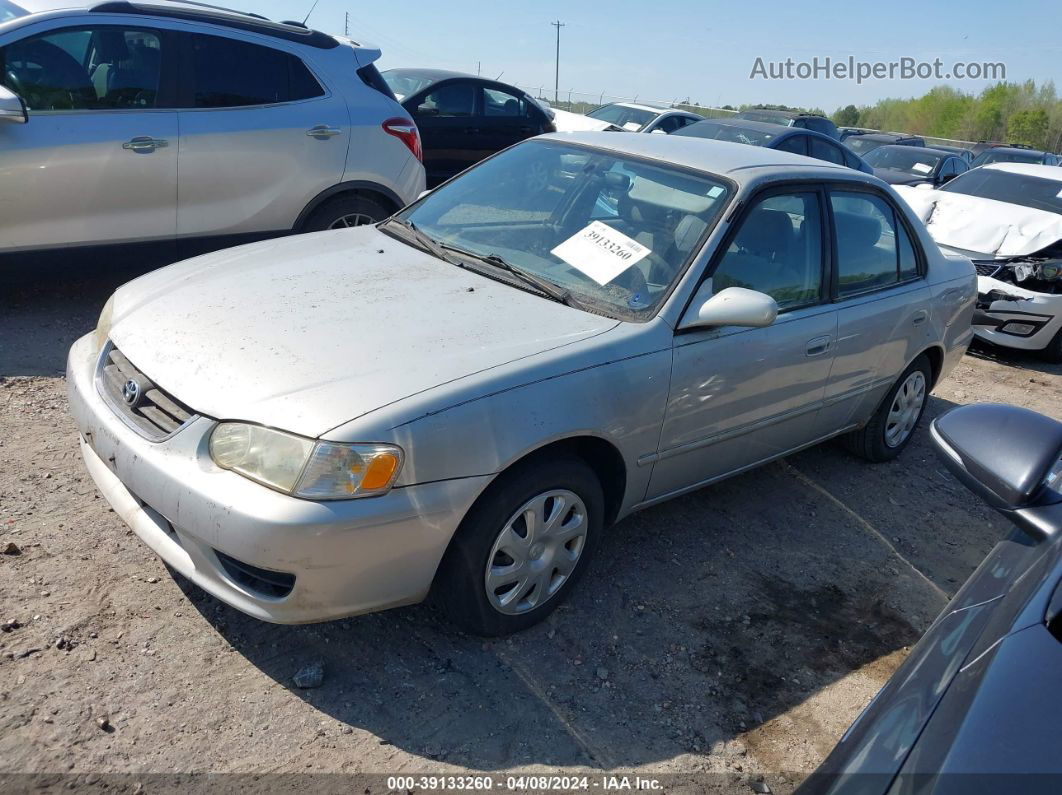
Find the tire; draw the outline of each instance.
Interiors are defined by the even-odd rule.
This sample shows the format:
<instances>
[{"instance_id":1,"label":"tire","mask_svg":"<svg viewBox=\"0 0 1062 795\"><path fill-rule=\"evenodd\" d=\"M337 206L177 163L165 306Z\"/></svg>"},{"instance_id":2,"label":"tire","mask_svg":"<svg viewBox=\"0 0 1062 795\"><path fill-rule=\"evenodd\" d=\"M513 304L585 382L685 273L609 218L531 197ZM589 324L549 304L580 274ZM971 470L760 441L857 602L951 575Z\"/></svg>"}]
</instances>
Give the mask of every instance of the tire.
<instances>
[{"instance_id":1,"label":"tire","mask_svg":"<svg viewBox=\"0 0 1062 795\"><path fill-rule=\"evenodd\" d=\"M885 462L896 458L908 444L913 436L927 404L932 376L931 366L928 358L923 354L918 356L900 376L867 424L862 428L841 437L842 444L851 452L871 462Z\"/></svg>"},{"instance_id":2,"label":"tire","mask_svg":"<svg viewBox=\"0 0 1062 795\"><path fill-rule=\"evenodd\" d=\"M592 469L582 459L566 456L537 457L500 476L473 506L461 524L443 560L432 593L452 622L469 633L490 638L525 630L547 617L565 598L585 570L603 529L604 497L600 482ZM522 510L538 501L539 514L557 520L551 531L540 526L530 532Z\"/></svg>"},{"instance_id":3,"label":"tire","mask_svg":"<svg viewBox=\"0 0 1062 795\"><path fill-rule=\"evenodd\" d=\"M380 222L394 213L382 202L374 198L353 194L344 194L327 200L312 212L302 226L301 232L314 232L355 226ZM344 219L356 220L359 222L344 222Z\"/></svg>"},{"instance_id":4,"label":"tire","mask_svg":"<svg viewBox=\"0 0 1062 795\"><path fill-rule=\"evenodd\" d=\"M1048 362L1054 364L1062 363L1062 328L1060 328L1046 348L1041 351L1041 357Z\"/></svg>"}]
</instances>

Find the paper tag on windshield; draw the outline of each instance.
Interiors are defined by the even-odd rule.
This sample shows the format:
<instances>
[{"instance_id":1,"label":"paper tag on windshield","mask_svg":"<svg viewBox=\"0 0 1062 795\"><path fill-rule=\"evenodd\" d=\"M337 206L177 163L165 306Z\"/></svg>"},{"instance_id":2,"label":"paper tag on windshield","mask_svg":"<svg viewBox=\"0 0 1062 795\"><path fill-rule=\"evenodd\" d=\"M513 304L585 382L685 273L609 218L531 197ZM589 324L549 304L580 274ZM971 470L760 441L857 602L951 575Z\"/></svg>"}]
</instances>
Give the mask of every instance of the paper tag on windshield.
<instances>
[{"instance_id":1,"label":"paper tag on windshield","mask_svg":"<svg viewBox=\"0 0 1062 795\"><path fill-rule=\"evenodd\" d=\"M922 173L928 173L932 171L932 167L930 165L923 163L914 163L912 167L915 171Z\"/></svg>"},{"instance_id":2,"label":"paper tag on windshield","mask_svg":"<svg viewBox=\"0 0 1062 795\"><path fill-rule=\"evenodd\" d=\"M645 258L651 250L616 230L598 221L594 221L580 231L553 249L551 253L587 275L602 286L610 282L628 268Z\"/></svg>"}]
</instances>

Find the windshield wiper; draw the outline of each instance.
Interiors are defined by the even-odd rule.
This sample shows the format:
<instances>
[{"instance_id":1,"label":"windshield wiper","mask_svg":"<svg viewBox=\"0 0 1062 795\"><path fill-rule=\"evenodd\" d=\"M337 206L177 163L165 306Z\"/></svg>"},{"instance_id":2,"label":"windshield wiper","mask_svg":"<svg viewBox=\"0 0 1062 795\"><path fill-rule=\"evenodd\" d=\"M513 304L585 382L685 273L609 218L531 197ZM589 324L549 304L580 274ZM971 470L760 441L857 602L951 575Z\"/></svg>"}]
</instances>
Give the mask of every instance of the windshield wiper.
<instances>
[{"instance_id":1,"label":"windshield wiper","mask_svg":"<svg viewBox=\"0 0 1062 795\"><path fill-rule=\"evenodd\" d=\"M433 238L421 230L410 220L393 217L387 222L397 224L407 231L417 244L429 253L450 264L463 267L462 263L451 255Z\"/></svg>"},{"instance_id":2,"label":"windshield wiper","mask_svg":"<svg viewBox=\"0 0 1062 795\"><path fill-rule=\"evenodd\" d=\"M509 273L554 301L576 308L582 309L580 303L574 299L568 290L532 273L510 263L498 255L493 253L485 255L477 254L458 248L444 245L444 248L454 251L460 256L482 262L505 271Z\"/></svg>"}]
</instances>

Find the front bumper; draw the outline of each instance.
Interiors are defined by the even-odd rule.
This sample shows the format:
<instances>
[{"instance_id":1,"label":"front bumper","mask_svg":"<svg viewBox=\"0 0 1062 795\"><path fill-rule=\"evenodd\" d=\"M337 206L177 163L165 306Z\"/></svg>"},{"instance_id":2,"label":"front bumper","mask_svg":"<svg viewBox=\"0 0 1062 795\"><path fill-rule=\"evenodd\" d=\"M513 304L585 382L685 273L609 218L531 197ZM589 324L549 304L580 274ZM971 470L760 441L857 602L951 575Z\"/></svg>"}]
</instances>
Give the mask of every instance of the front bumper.
<instances>
[{"instance_id":1,"label":"front bumper","mask_svg":"<svg viewBox=\"0 0 1062 795\"><path fill-rule=\"evenodd\" d=\"M1044 350L1062 327L1062 296L1036 292L986 276L978 276L978 310L973 321L974 332L977 337L997 345L1026 350ZM993 291L1011 296L1012 300L990 300L988 294ZM1021 329L1014 323L1033 327L1031 331L1022 328L1018 334L1006 329Z\"/></svg>"},{"instance_id":2,"label":"front bumper","mask_svg":"<svg viewBox=\"0 0 1062 795\"><path fill-rule=\"evenodd\" d=\"M396 488L384 496L345 501L315 502L288 497L214 465L207 451L207 439L215 421L201 416L163 442L151 442L128 427L101 398L96 386L97 353L91 333L76 342L69 353L67 377L71 412L81 435L81 448L89 474L117 514L170 566L217 598L256 618L279 623L299 623L328 620L419 601L426 596L444 551L461 520L488 480L486 476ZM259 569L295 575L291 592L281 598L237 580L217 553Z\"/></svg>"}]
</instances>

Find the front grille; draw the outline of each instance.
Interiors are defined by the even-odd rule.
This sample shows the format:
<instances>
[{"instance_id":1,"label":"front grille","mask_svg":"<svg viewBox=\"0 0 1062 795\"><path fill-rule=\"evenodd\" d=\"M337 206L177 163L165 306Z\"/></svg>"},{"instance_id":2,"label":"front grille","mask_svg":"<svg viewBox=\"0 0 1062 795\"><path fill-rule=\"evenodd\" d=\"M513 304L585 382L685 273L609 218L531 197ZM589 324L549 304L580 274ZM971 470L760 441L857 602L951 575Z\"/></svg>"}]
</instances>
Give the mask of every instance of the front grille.
<instances>
[{"instance_id":1,"label":"front grille","mask_svg":"<svg viewBox=\"0 0 1062 795\"><path fill-rule=\"evenodd\" d=\"M996 263L986 262L976 262L974 263L977 274L988 277L992 277L1003 267Z\"/></svg>"},{"instance_id":2,"label":"front grille","mask_svg":"<svg viewBox=\"0 0 1062 795\"><path fill-rule=\"evenodd\" d=\"M140 371L116 348L111 346L106 353L100 373L100 388L113 409L129 424L149 440L161 441L195 417L194 412L157 386L153 381Z\"/></svg>"},{"instance_id":3,"label":"front grille","mask_svg":"<svg viewBox=\"0 0 1062 795\"><path fill-rule=\"evenodd\" d=\"M241 586L268 598L281 599L292 592L295 581L295 574L263 569L233 558L215 549L214 553L228 576L236 583Z\"/></svg>"}]
</instances>

